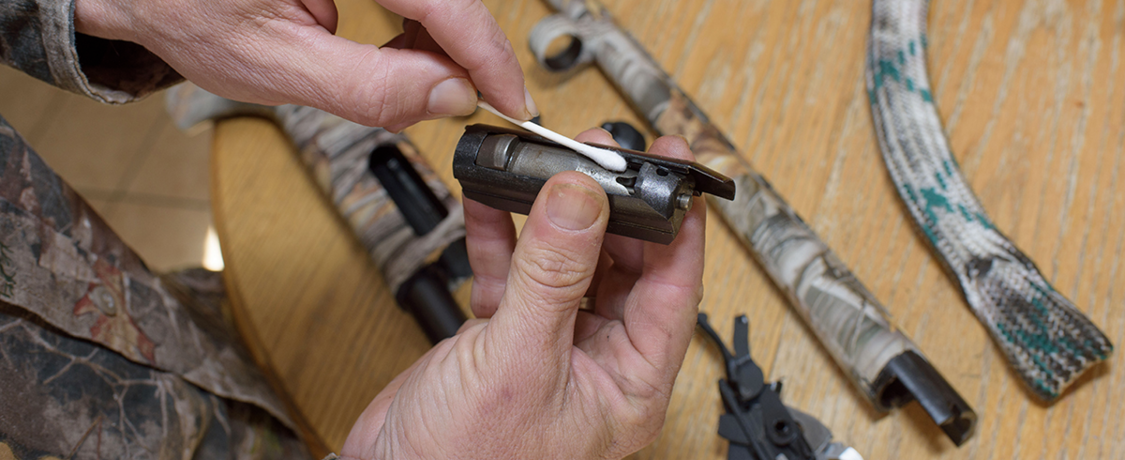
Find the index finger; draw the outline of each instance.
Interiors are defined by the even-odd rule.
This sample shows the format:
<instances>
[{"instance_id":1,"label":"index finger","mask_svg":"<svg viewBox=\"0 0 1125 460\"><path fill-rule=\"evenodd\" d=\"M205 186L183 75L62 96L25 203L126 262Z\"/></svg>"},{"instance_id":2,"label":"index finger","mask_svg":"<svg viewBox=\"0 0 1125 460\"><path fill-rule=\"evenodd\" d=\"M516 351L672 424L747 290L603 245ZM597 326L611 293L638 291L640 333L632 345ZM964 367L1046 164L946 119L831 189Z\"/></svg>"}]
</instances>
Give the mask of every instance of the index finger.
<instances>
[{"instance_id":1,"label":"index finger","mask_svg":"<svg viewBox=\"0 0 1125 460\"><path fill-rule=\"evenodd\" d=\"M702 279L704 263L706 203L698 196L682 222L677 238L668 245L645 243L643 253L643 269L624 307L623 321L631 343L649 364L674 379L678 371L695 326L695 319L703 292ZM694 159L686 142L681 138L667 136L656 140L649 151L655 154L689 160Z\"/></svg>"},{"instance_id":2,"label":"index finger","mask_svg":"<svg viewBox=\"0 0 1125 460\"><path fill-rule=\"evenodd\" d=\"M535 106L525 88L522 71L510 42L484 4L478 0L378 0L384 7L406 18L419 21L453 61L468 71L473 83L489 103L510 117L525 121L538 114Z\"/></svg>"}]
</instances>

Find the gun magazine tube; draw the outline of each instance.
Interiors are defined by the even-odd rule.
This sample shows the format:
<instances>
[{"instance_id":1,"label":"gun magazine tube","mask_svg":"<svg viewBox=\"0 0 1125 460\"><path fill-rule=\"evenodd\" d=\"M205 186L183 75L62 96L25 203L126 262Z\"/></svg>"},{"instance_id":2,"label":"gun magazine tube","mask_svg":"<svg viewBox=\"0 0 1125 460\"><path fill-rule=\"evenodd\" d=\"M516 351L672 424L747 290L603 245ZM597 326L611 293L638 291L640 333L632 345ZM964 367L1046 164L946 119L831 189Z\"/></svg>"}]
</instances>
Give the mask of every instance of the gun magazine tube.
<instances>
[{"instance_id":1,"label":"gun magazine tube","mask_svg":"<svg viewBox=\"0 0 1125 460\"><path fill-rule=\"evenodd\" d=\"M275 117L300 150L302 160L371 255L400 307L411 314L429 340L434 344L455 334L466 318L450 292L471 275L464 244L464 229L459 204L406 137L377 128L365 127L312 108L288 105L273 108Z\"/></svg>"},{"instance_id":2,"label":"gun magazine tube","mask_svg":"<svg viewBox=\"0 0 1125 460\"><path fill-rule=\"evenodd\" d=\"M406 137L381 128L364 126L314 108L293 105L265 106L226 99L189 84L171 88L167 94L170 115L179 127L186 129L208 120L238 116L265 117L277 123L297 149L298 158L367 252L401 307L413 314L433 342L452 335L465 317L450 293L472 275L464 239L465 235L462 207Z\"/></svg>"},{"instance_id":3,"label":"gun magazine tube","mask_svg":"<svg viewBox=\"0 0 1125 460\"><path fill-rule=\"evenodd\" d=\"M734 179L737 189L735 201L707 200L788 297L790 302L852 381L878 410L886 410L917 399L958 446L970 436L976 413L924 358L919 348L894 326L887 311L797 214L739 154L733 146L635 40L618 27L604 8L590 12L593 1L573 0L560 6L560 12L538 24L531 32L531 49L543 64L548 43L563 35L579 42L571 67L594 62L661 135L678 134L686 137L699 162ZM921 367L888 366L905 358ZM931 385L904 385L902 381L924 381Z\"/></svg>"},{"instance_id":4,"label":"gun magazine tube","mask_svg":"<svg viewBox=\"0 0 1125 460\"><path fill-rule=\"evenodd\" d=\"M345 219L380 270L392 292L397 292L402 284L423 268L434 253L464 243L464 223L460 205L406 137L377 128L366 127L309 107L285 105L273 108L274 116L298 148L302 161ZM453 290L472 274L465 262L445 266L449 289ZM442 254L442 260L459 261L464 258ZM377 159L372 170L372 155Z\"/></svg>"},{"instance_id":5,"label":"gun magazine tube","mask_svg":"<svg viewBox=\"0 0 1125 460\"><path fill-rule=\"evenodd\" d=\"M894 357L909 350L917 350L914 344L892 324L890 316L869 291L863 287L847 268L760 176L746 172L736 179L737 194L734 201L724 203L714 200L708 200L739 239L750 251L776 284L781 287L802 318L807 322L836 361L850 376L867 397L881 409L888 409L879 402L879 389L874 384L882 368Z\"/></svg>"}]
</instances>

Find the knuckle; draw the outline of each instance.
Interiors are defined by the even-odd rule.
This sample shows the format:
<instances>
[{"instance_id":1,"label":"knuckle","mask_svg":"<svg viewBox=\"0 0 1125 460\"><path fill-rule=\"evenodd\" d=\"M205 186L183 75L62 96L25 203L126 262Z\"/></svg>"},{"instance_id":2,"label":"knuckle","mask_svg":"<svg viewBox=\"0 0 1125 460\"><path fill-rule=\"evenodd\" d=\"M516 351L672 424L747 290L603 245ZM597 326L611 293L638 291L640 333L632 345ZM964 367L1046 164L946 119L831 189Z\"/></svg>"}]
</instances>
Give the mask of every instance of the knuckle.
<instances>
[{"instance_id":1,"label":"knuckle","mask_svg":"<svg viewBox=\"0 0 1125 460\"><path fill-rule=\"evenodd\" d=\"M430 22L430 18L436 15L441 15L445 8L448 8L451 3L447 2L428 1L424 1L414 5L418 8L416 13L412 16L414 20L424 25Z\"/></svg>"},{"instance_id":2,"label":"knuckle","mask_svg":"<svg viewBox=\"0 0 1125 460\"><path fill-rule=\"evenodd\" d=\"M513 46L501 29L495 28L486 36L481 39L481 45L478 49L487 50L487 52L481 53L466 57L466 69L472 72L487 69L508 69L519 65Z\"/></svg>"},{"instance_id":3,"label":"knuckle","mask_svg":"<svg viewBox=\"0 0 1125 460\"><path fill-rule=\"evenodd\" d=\"M530 287L537 288L543 288L548 292L555 290L568 290L576 288L582 281L590 276L593 268L587 263L583 261L583 257L575 251L569 250L546 242L542 242L529 250L523 257L513 259L518 273L523 276Z\"/></svg>"},{"instance_id":4,"label":"knuckle","mask_svg":"<svg viewBox=\"0 0 1125 460\"><path fill-rule=\"evenodd\" d=\"M667 402L663 400L664 404L654 402L640 406L635 413L634 426L642 437L653 437L659 432L665 420Z\"/></svg>"},{"instance_id":5,"label":"knuckle","mask_svg":"<svg viewBox=\"0 0 1125 460\"><path fill-rule=\"evenodd\" d=\"M662 405L658 407L650 404L643 404L617 416L618 434L613 444L631 451L651 443L656 439L663 427L665 420L665 406Z\"/></svg>"},{"instance_id":6,"label":"knuckle","mask_svg":"<svg viewBox=\"0 0 1125 460\"><path fill-rule=\"evenodd\" d=\"M518 60L512 43L502 30L497 29L494 35L494 41L500 54L503 58L505 63L514 64L518 65Z\"/></svg>"},{"instance_id":7,"label":"knuckle","mask_svg":"<svg viewBox=\"0 0 1125 460\"><path fill-rule=\"evenodd\" d=\"M400 96L401 91L396 91L394 87L395 64L393 59L386 58L384 53L374 49L367 52L358 62L357 66L359 70L355 75L368 75L359 81L359 86L356 91L359 96L358 100L366 102L359 115L364 123L375 126L389 126L402 120L404 108Z\"/></svg>"},{"instance_id":8,"label":"knuckle","mask_svg":"<svg viewBox=\"0 0 1125 460\"><path fill-rule=\"evenodd\" d=\"M670 384L645 382L640 382L636 387L634 394L638 397L640 401L645 401L641 406L643 409L643 413L646 418L653 414L654 407L660 407L661 411L671 397L670 390Z\"/></svg>"},{"instance_id":9,"label":"knuckle","mask_svg":"<svg viewBox=\"0 0 1125 460\"><path fill-rule=\"evenodd\" d=\"M495 28L488 38L488 49L492 50L491 56L495 59L494 65L503 66L518 65L518 61L516 57L514 48L509 39L501 29Z\"/></svg>"},{"instance_id":10,"label":"knuckle","mask_svg":"<svg viewBox=\"0 0 1125 460\"><path fill-rule=\"evenodd\" d=\"M458 61L467 71L477 71L492 68L507 68L518 63L513 46L505 33L496 23L488 9L478 0L461 0L454 3L450 8L449 17L468 18L473 18L473 23L480 25L469 33L469 44L462 49L473 50L458 57Z\"/></svg>"}]
</instances>

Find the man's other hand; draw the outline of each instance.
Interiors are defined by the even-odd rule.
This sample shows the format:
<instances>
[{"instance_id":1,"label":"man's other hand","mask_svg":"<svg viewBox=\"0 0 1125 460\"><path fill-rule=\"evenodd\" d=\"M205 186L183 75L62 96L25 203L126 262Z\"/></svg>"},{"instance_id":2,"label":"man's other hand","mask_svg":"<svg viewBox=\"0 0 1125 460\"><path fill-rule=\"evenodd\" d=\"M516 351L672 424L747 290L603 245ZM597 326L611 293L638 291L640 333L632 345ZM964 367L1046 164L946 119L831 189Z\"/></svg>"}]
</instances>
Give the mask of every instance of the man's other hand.
<instances>
[{"instance_id":1,"label":"man's other hand","mask_svg":"<svg viewBox=\"0 0 1125 460\"><path fill-rule=\"evenodd\" d=\"M75 6L75 30L83 34L140 43L190 80L208 91L231 99L271 105L294 104L315 107L368 126L382 126L395 131L421 120L472 113L476 106L478 89L493 106L511 117L526 121L538 113L525 87L522 72L511 44L480 0L376 0L387 9L406 18L403 33L382 47L357 43L335 36L338 16L334 0L77 0Z\"/></svg>"},{"instance_id":2,"label":"man's other hand","mask_svg":"<svg viewBox=\"0 0 1125 460\"><path fill-rule=\"evenodd\" d=\"M702 292L705 205L698 201L684 219L678 237L668 246L605 234L609 211L606 195L596 182L579 172L558 173L542 188L518 240L510 214L466 199L465 204L467 243L474 274L471 305L476 316L453 337L442 342L389 384L368 407L353 428L341 453L347 459L432 458L489 459L514 458L621 458L651 443L662 427L674 383L691 337ZM651 153L683 159L692 159L684 139L664 136L653 144ZM580 141L614 144L604 130L590 130L577 137ZM580 309L583 297L592 297L587 309Z\"/></svg>"}]
</instances>

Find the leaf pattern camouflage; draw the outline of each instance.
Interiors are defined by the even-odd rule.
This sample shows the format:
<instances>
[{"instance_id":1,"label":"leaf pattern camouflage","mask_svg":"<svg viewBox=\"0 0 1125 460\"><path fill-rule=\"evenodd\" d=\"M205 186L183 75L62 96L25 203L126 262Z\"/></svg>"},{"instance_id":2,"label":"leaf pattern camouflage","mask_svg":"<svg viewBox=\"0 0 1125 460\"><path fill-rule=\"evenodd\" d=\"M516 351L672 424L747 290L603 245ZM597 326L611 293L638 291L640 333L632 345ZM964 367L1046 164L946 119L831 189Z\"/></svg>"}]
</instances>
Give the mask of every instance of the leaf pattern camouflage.
<instances>
[{"instance_id":1,"label":"leaf pattern camouflage","mask_svg":"<svg viewBox=\"0 0 1125 460\"><path fill-rule=\"evenodd\" d=\"M0 122L0 242L5 290L0 299L32 312L54 327L72 336L97 342L138 363L179 374L191 382L217 394L259 405L289 423L281 403L273 396L251 359L220 332L192 321L193 314L167 292L162 283L75 192L66 185L1 117Z\"/></svg>"},{"instance_id":2,"label":"leaf pattern camouflage","mask_svg":"<svg viewBox=\"0 0 1125 460\"><path fill-rule=\"evenodd\" d=\"M292 105L271 107L234 101L217 96L190 84L183 84L168 91L167 100L169 112L182 130L206 121L237 116L262 116L277 122L296 146L301 160L322 190L331 198L341 216L345 219L380 270L392 292L397 292L399 286L451 244L463 244L465 233L461 204L449 191L405 135L392 133L381 128L364 126L314 108ZM417 235L407 223L391 198L368 168L371 154L378 146L392 144L396 146L449 212L437 227L422 236ZM454 290L466 278L453 276L449 288Z\"/></svg>"},{"instance_id":3,"label":"leaf pattern camouflage","mask_svg":"<svg viewBox=\"0 0 1125 460\"><path fill-rule=\"evenodd\" d=\"M306 458L302 445L287 427L293 424L221 314L188 301L199 297L180 280L155 276L90 207L45 164L4 119L0 118L0 437L0 451L7 449L17 458L39 458L47 454L63 458Z\"/></svg>"},{"instance_id":4,"label":"leaf pattern camouflage","mask_svg":"<svg viewBox=\"0 0 1125 460\"><path fill-rule=\"evenodd\" d=\"M91 342L68 337L24 311L0 302L0 386L0 395L0 458L28 459L59 458L88 459L309 459L300 440L265 411L251 405L215 396L173 374L135 363Z\"/></svg>"},{"instance_id":5,"label":"leaf pattern camouflage","mask_svg":"<svg viewBox=\"0 0 1125 460\"><path fill-rule=\"evenodd\" d=\"M687 139L698 161L734 179L738 188L733 202L708 198L727 225L787 295L791 303L835 360L872 404L883 411L890 408L877 397L881 388L877 378L890 360L908 351L922 353L893 323L889 313L759 173L755 172L720 131L644 50L642 46L617 26L605 9L591 0L548 0L560 13L546 18L531 31L531 47L542 65L552 67L546 62L548 46L557 37L568 35L581 39L581 52L575 59L575 64L595 62L636 108L663 135L682 135Z\"/></svg>"},{"instance_id":6,"label":"leaf pattern camouflage","mask_svg":"<svg viewBox=\"0 0 1125 460\"><path fill-rule=\"evenodd\" d=\"M1114 347L1107 338L1082 312L1049 284L1032 261L995 227L961 173L949 147L931 93L925 61L926 39L925 30L928 0L875 0L867 54L866 84L879 145L894 184L915 223L959 285L975 315L983 323L1012 366L1033 393L1047 401L1054 400L1086 370L1108 357Z\"/></svg>"},{"instance_id":7,"label":"leaf pattern camouflage","mask_svg":"<svg viewBox=\"0 0 1125 460\"><path fill-rule=\"evenodd\" d=\"M107 103L126 103L182 80L181 76L159 58L140 45L124 41L108 40L77 33L74 29L74 0L6 0L0 3L0 63L11 66L52 85Z\"/></svg>"}]
</instances>

